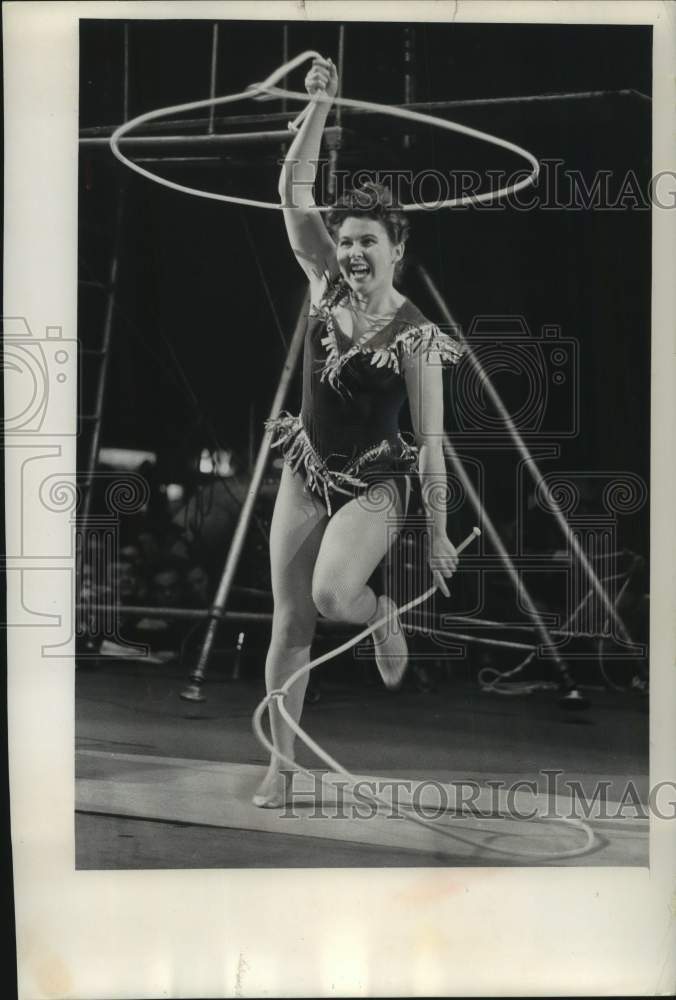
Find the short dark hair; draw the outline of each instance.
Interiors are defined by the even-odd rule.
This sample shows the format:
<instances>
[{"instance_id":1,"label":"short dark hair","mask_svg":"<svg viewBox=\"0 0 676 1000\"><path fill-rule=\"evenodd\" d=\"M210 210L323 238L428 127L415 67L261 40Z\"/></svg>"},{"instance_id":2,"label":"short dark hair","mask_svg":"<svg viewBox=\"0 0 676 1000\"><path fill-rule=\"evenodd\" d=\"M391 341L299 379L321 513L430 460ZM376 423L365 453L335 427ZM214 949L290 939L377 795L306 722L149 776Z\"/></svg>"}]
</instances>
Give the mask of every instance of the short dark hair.
<instances>
[{"instance_id":1,"label":"short dark hair","mask_svg":"<svg viewBox=\"0 0 676 1000\"><path fill-rule=\"evenodd\" d=\"M334 237L343 223L349 217L360 217L371 218L380 222L386 230L391 241L395 245L406 241L411 230L406 214L400 209L391 192L386 186L375 182L366 182L361 187L350 190L339 199L327 215L327 226Z\"/></svg>"}]
</instances>

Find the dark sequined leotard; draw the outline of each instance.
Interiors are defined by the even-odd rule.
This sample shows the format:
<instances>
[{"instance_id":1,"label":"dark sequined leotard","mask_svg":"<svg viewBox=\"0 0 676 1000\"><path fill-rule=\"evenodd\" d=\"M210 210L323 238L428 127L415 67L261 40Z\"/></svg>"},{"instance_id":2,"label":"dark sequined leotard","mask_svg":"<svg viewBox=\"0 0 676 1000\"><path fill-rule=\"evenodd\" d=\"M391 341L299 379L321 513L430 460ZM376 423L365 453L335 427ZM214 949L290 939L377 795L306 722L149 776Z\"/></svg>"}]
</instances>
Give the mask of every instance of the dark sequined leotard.
<instances>
[{"instance_id":1,"label":"dark sequined leotard","mask_svg":"<svg viewBox=\"0 0 676 1000\"><path fill-rule=\"evenodd\" d=\"M399 429L399 413L407 395L403 369L405 359L419 348L432 352L438 361L456 363L462 354L462 344L433 325L407 298L390 322L362 345L356 344L340 329L332 311L348 294L349 288L341 277L329 284L320 304L312 310L308 320L304 349L302 407L298 417L285 413L267 424L273 435L272 445L281 447L285 460L293 470L304 475L306 487L321 499L330 515L345 503L363 493L373 484L392 479L401 493L406 474L414 470L417 463L417 449L403 439Z\"/></svg>"}]
</instances>

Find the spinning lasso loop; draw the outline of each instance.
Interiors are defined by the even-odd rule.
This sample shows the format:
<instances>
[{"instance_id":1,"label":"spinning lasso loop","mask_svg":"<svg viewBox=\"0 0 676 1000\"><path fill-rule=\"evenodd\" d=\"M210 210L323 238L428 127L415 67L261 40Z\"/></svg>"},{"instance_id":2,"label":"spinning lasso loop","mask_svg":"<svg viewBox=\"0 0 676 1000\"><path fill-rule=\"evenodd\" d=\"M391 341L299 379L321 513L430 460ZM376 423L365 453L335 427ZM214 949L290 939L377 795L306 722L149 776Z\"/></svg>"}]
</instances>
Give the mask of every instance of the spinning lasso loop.
<instances>
[{"instance_id":1,"label":"spinning lasso loop","mask_svg":"<svg viewBox=\"0 0 676 1000\"><path fill-rule=\"evenodd\" d=\"M119 142L125 135L142 124L165 117L253 98L263 100L274 97L308 101L306 93L277 88L274 84L304 62L320 55L309 49L279 67L265 81L252 85L243 92L164 108L142 114L118 127L110 137L110 147L117 159L131 169L150 180L176 191L213 200L266 209L281 210L284 206L280 204L207 191L180 184L157 175L129 159L120 151ZM442 201L404 204L399 208L406 211L457 207L491 201L511 195L536 181L540 164L531 153L516 144L467 126L413 110L340 97L328 98L325 93L317 93L310 99L310 103L289 127L292 131L296 130L313 103L328 102L350 108L370 111L432 126L462 134L507 150L525 159L531 168L527 176L495 191L463 196ZM315 206L318 212L329 212L333 206Z\"/></svg>"},{"instance_id":2,"label":"spinning lasso loop","mask_svg":"<svg viewBox=\"0 0 676 1000\"><path fill-rule=\"evenodd\" d=\"M261 744L273 755L293 771L298 771L312 778L311 772L280 752L267 737L264 731L262 721L265 712L274 700L283 719L302 742L335 773L342 775L354 787L358 780L309 736L291 716L285 708L284 701L294 684L302 677L318 666L338 656L356 645L390 620L388 615L375 622L341 645L310 661L295 671L287 680L281 688L270 691L257 707L252 718L254 733ZM395 812L398 817L407 819L440 835L476 847L476 842L446 828L442 828L414 813L397 807L390 801L375 793L365 792L362 787L359 793L372 802ZM572 857L586 853L594 846L595 838L592 830L584 822L571 818L553 818L537 816L529 821L563 823L580 831L586 838L582 846L557 852L552 858ZM398 608L397 612L401 616L427 601L438 588L434 585L414 599ZM520 858L533 858L532 853L512 850L485 843L484 848L492 852ZM481 532L475 527L467 538L456 547L460 554Z\"/></svg>"}]
</instances>

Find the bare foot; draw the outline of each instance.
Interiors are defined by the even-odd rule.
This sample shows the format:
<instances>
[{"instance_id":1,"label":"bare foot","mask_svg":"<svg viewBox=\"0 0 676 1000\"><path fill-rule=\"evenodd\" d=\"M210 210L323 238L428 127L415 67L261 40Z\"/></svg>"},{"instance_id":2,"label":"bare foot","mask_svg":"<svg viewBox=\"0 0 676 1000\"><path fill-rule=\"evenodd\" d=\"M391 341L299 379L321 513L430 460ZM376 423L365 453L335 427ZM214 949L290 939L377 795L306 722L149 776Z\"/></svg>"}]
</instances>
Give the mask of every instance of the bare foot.
<instances>
[{"instance_id":1,"label":"bare foot","mask_svg":"<svg viewBox=\"0 0 676 1000\"><path fill-rule=\"evenodd\" d=\"M252 804L259 808L282 808L291 798L293 775L289 773L289 768L274 760L270 765L267 772L252 799Z\"/></svg>"}]
</instances>

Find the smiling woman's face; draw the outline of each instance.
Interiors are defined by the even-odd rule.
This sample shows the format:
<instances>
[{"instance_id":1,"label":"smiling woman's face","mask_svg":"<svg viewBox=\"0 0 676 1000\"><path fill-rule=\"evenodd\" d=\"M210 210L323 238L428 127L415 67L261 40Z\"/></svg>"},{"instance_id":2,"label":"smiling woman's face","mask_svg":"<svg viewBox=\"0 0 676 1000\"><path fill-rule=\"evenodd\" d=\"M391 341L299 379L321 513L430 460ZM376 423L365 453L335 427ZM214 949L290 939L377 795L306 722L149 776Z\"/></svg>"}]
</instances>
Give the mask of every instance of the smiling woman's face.
<instances>
[{"instance_id":1,"label":"smiling woman's face","mask_svg":"<svg viewBox=\"0 0 676 1000\"><path fill-rule=\"evenodd\" d=\"M391 285L393 280L395 265L403 257L403 244L393 244L385 227L380 221L366 217L347 217L340 227L337 236L337 258L341 273L352 290L368 294L381 285Z\"/></svg>"}]
</instances>

